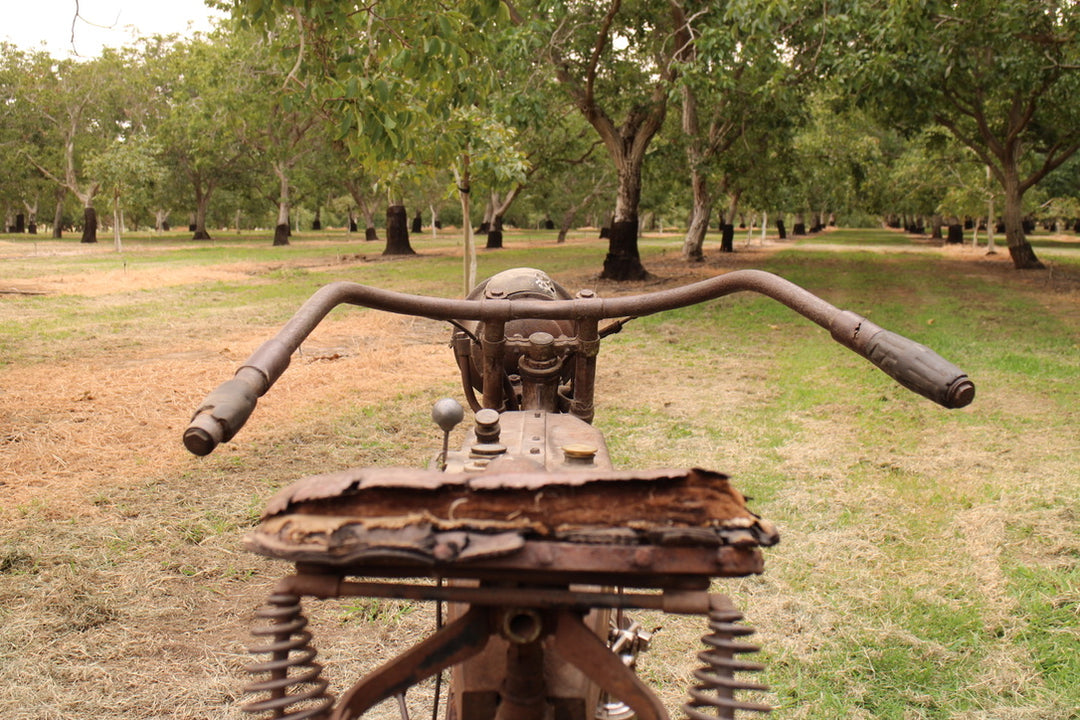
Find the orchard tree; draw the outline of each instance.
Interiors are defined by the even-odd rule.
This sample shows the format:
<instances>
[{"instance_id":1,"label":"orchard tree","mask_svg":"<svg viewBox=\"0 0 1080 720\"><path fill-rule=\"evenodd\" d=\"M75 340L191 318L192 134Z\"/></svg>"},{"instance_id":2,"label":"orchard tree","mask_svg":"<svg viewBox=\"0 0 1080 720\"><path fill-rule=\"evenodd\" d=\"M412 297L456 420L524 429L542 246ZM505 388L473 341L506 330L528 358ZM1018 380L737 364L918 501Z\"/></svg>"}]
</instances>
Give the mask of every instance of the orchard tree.
<instances>
[{"instance_id":1,"label":"orchard tree","mask_svg":"<svg viewBox=\"0 0 1080 720\"><path fill-rule=\"evenodd\" d=\"M69 60L56 61L45 53L39 52L24 57L24 84L21 96L49 137L37 147L24 149L25 156L44 176L77 198L83 206L83 228L81 242L97 243L98 219L94 201L101 187L101 180L87 173L85 164L96 153L102 151L123 131L125 120L121 111L128 103L136 104L139 100L126 92L124 56L107 48L100 57L84 62Z\"/></svg>"},{"instance_id":2,"label":"orchard tree","mask_svg":"<svg viewBox=\"0 0 1080 720\"><path fill-rule=\"evenodd\" d=\"M597 143L595 133L578 111L566 102L565 93L548 64L537 65L534 52L523 36L526 29L511 26L504 28L497 44L498 52L490 58L500 90L489 97L490 114L512 130L512 135L505 138L504 143L510 143L505 150L510 155L524 155L523 174L513 174L510 183L500 184L495 177L482 178L480 182L489 187L489 199L481 229L487 233L487 249L502 248L504 221L511 207L529 188L549 175L563 175L568 165L580 163L583 157L591 154ZM500 167L496 164L490 169L498 175Z\"/></svg>"},{"instance_id":3,"label":"orchard tree","mask_svg":"<svg viewBox=\"0 0 1080 720\"><path fill-rule=\"evenodd\" d=\"M273 189L267 192L277 208L273 245L289 245L291 211L296 187L295 173L317 143L314 137L321 119L316 106L306 101L297 68L304 37L285 17L278 22L263 29L237 29L233 41L246 49L243 65L245 92L250 101L240 118L242 140L250 153L263 159L270 167L274 178ZM293 92L292 84L297 84L301 92Z\"/></svg>"},{"instance_id":4,"label":"orchard tree","mask_svg":"<svg viewBox=\"0 0 1080 720\"><path fill-rule=\"evenodd\" d=\"M494 157L487 149L504 145L501 138L489 137L498 120L484 114L488 99L497 89L488 59L493 53L494 20L500 5L496 0L470 0L452 5L431 0L385 0L375 5L358 7L329 0L313 0L294 6L280 0L233 0L234 14L244 21L266 27L286 16L293 20L298 32L292 76L298 81L285 87L295 102L318 106L337 123L340 135L355 159L376 175L389 200L386 254L398 251L395 230L399 224L408 232L402 199L411 178L421 178L443 170L452 170L464 217L469 216L474 159ZM466 287L474 281L475 253L469 222L463 224ZM507 174L520 172L523 165L516 153L503 157Z\"/></svg>"},{"instance_id":5,"label":"orchard tree","mask_svg":"<svg viewBox=\"0 0 1080 720\"><path fill-rule=\"evenodd\" d=\"M1040 186L1050 200L1052 207L1061 211L1059 217L1063 220L1068 220L1071 227L1075 232L1080 232L1080 208L1071 214L1064 211L1074 203L1080 203L1080 155L1075 155L1051 174Z\"/></svg>"},{"instance_id":6,"label":"orchard tree","mask_svg":"<svg viewBox=\"0 0 1080 720\"><path fill-rule=\"evenodd\" d=\"M872 209L875 199L871 191L876 170L885 164L880 128L861 110L849 108L831 91L823 89L808 98L806 105L808 117L793 139L800 203L793 210L811 215L811 226L822 227L830 214Z\"/></svg>"},{"instance_id":7,"label":"orchard tree","mask_svg":"<svg viewBox=\"0 0 1080 720\"><path fill-rule=\"evenodd\" d=\"M1019 269L1042 267L1023 231L1023 195L1080 149L1080 23L1080 8L1071 0L880 0L873 2L830 3L828 24L836 49L832 67L850 81L853 96L875 103L882 113L896 123L938 123L974 152L990 171L1004 193L1003 213L1006 238L1014 266Z\"/></svg>"},{"instance_id":8,"label":"orchard tree","mask_svg":"<svg viewBox=\"0 0 1080 720\"><path fill-rule=\"evenodd\" d=\"M554 152L546 153L537 163L540 169L531 179L526 200L541 225L558 230L557 243L564 243L571 229L583 215L592 216L610 213L610 198L614 197L617 185L611 164L607 159L594 130L575 112L559 115L556 136L558 144Z\"/></svg>"},{"instance_id":9,"label":"orchard tree","mask_svg":"<svg viewBox=\"0 0 1080 720\"><path fill-rule=\"evenodd\" d=\"M735 198L751 180L766 180L777 168L768 162L770 150L785 139L785 128L798 107L799 91L791 82L792 68L785 61L779 22L757 8L747 8L738 3L717 3L692 16L688 21L692 43L685 44L680 50L678 87L682 103L681 126L692 194L692 208L682 251L685 260L700 261L703 257L702 249L717 192ZM745 138L760 127L751 156L732 162L725 156L742 137L744 141L736 151L751 149Z\"/></svg>"},{"instance_id":10,"label":"orchard tree","mask_svg":"<svg viewBox=\"0 0 1080 720\"><path fill-rule=\"evenodd\" d=\"M211 239L207 227L207 217L214 194L222 185L249 183L255 163L250 150L241 143L242 122L254 99L246 84L252 71L246 60L246 48L240 47L234 34L221 30L207 36L200 36L175 44L156 67L154 72L165 91L164 112L158 123L155 138L161 148L162 162L175 179L171 186L188 188L190 207L194 213L194 239Z\"/></svg>"},{"instance_id":11,"label":"orchard tree","mask_svg":"<svg viewBox=\"0 0 1080 720\"><path fill-rule=\"evenodd\" d=\"M902 138L893 156L879 166L882 171L880 195L880 203L872 209L880 213L888 224L896 226L901 225L908 230L923 230L929 220L936 230L936 237L941 238L940 226L939 210L950 181L947 163L942 156L943 128L932 126L912 137Z\"/></svg>"},{"instance_id":12,"label":"orchard tree","mask_svg":"<svg viewBox=\"0 0 1080 720\"><path fill-rule=\"evenodd\" d=\"M122 233L124 226L124 203L133 206L140 204L144 207L148 206L153 191L163 183L164 171L158 160L160 153L156 145L144 136L132 136L118 140L90 160L87 165L88 172L100 180L103 191L111 198L113 235L116 252L122 251Z\"/></svg>"},{"instance_id":13,"label":"orchard tree","mask_svg":"<svg viewBox=\"0 0 1080 720\"><path fill-rule=\"evenodd\" d=\"M25 153L29 150L39 153L43 148L36 147L43 139L39 129L40 124L29 113L29 108L21 97L24 68L24 55L12 45L0 42L0 218L6 226L8 214L19 213L24 206L29 216L31 232L35 232L38 199L42 193L40 173L26 160ZM6 231L8 227L2 227L0 231Z\"/></svg>"},{"instance_id":14,"label":"orchard tree","mask_svg":"<svg viewBox=\"0 0 1080 720\"><path fill-rule=\"evenodd\" d=\"M533 47L550 64L570 100L599 135L617 172L618 183L608 251L600 277L620 281L645 279L649 274L640 261L638 246L639 214L642 186L642 168L650 142L663 126L678 70L678 60L692 41L684 4L675 0L652 4L608 0L602 3L578 3L561 0L505 1L514 23L525 29Z\"/></svg>"}]
</instances>

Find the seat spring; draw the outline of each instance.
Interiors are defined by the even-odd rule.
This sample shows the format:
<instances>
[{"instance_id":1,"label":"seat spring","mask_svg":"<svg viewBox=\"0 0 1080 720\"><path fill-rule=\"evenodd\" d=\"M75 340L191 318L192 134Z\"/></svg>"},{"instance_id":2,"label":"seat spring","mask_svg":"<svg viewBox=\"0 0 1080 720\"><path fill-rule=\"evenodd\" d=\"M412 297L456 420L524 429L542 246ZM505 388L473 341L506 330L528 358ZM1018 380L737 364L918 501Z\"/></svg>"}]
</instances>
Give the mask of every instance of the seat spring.
<instances>
[{"instance_id":1,"label":"seat spring","mask_svg":"<svg viewBox=\"0 0 1080 720\"><path fill-rule=\"evenodd\" d=\"M325 720L335 699L327 692L328 682L321 677L322 665L313 661L318 652L311 645L311 633L305 630L308 622L302 611L299 597L285 594L275 594L270 597L268 604L255 613L261 622L270 621L252 630L252 634L263 643L248 650L253 655L269 655L267 660L246 666L245 671L259 679L243 689L246 694L262 694L262 696L244 705L242 709L251 714L263 713L261 720Z\"/></svg>"},{"instance_id":2,"label":"seat spring","mask_svg":"<svg viewBox=\"0 0 1080 720\"><path fill-rule=\"evenodd\" d=\"M710 633L702 637L702 641L709 649L698 654L698 658L704 665L693 673L697 683L689 691L690 701L682 706L683 711L690 720L734 720L736 711L763 713L771 712L771 705L738 700L735 696L736 691L768 691L768 686L742 680L736 677L736 673L759 672L764 668L761 664L743 660L741 656L758 651L758 647L738 640L754 633L753 627L735 624L742 620L742 614L729 607L715 607L708 614Z\"/></svg>"}]
</instances>

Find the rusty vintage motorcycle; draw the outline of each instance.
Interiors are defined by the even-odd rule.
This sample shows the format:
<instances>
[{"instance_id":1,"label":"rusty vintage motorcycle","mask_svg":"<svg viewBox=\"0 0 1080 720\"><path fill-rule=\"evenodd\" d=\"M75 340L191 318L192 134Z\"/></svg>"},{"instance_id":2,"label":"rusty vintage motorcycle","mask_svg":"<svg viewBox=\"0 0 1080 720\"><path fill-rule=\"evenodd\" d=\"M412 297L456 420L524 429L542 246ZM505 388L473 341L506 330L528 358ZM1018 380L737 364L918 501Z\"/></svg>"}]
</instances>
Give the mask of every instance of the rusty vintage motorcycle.
<instances>
[{"instance_id":1,"label":"rusty vintage motorcycle","mask_svg":"<svg viewBox=\"0 0 1080 720\"><path fill-rule=\"evenodd\" d=\"M369 467L302 478L268 501L261 524L245 539L251 551L292 563L295 571L281 580L259 615L251 701L244 709L265 718L357 718L381 702L398 698L404 716L406 690L437 677L433 713L460 720L667 720L667 709L634 671L635 659L651 635L626 614L636 608L707 617L708 631L683 713L694 720L771 710L767 704L742 695L768 689L746 676L763 668L746 657L758 649L744 640L752 632L727 596L709 591L713 580L763 572L762 548L778 542L776 527L750 510L744 497L722 473L697 468L628 470L614 469L602 433L592 425L597 362L602 338L621 329L629 319L696 304L745 290L767 295L828 330L834 340L863 356L904 386L950 409L972 402L975 387L965 373L930 350L765 271L740 270L674 289L605 299L586 289L572 295L542 271L523 267L493 275L462 300L416 296L345 282L326 285L199 406L183 437L187 449L201 456L233 438L308 335L335 306L347 304L445 321L453 326L451 343L472 417L462 447L450 451L447 438L465 416L464 406L451 398L437 402L431 415L443 433L442 449L427 469ZM439 621L430 636L361 679L337 698L328 692L300 599L351 596L435 602ZM440 685L444 670L451 673L443 710Z\"/></svg>"}]
</instances>

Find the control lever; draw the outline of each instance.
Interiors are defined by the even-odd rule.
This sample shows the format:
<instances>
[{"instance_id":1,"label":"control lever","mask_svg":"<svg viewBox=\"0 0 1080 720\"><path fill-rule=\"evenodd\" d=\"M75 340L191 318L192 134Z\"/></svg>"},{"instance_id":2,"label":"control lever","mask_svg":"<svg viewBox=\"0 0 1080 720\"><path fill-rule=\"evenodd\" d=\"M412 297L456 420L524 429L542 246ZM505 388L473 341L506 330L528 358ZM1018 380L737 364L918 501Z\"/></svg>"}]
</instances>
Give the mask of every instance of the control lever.
<instances>
[{"instance_id":1,"label":"control lever","mask_svg":"<svg viewBox=\"0 0 1080 720\"><path fill-rule=\"evenodd\" d=\"M432 410L432 419L443 431L442 451L438 459L438 467L440 471L445 471L450 432L464 419L464 408L459 402L451 398L443 398L435 403Z\"/></svg>"}]
</instances>

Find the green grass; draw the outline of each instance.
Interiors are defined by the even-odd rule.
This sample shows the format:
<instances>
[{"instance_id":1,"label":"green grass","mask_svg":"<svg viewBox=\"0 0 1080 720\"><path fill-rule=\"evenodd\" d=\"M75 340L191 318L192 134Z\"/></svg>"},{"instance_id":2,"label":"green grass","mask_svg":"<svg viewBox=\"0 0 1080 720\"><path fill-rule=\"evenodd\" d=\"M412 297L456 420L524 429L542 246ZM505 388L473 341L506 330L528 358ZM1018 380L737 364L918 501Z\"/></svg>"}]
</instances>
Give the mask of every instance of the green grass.
<instances>
[{"instance_id":1,"label":"green grass","mask_svg":"<svg viewBox=\"0 0 1080 720\"><path fill-rule=\"evenodd\" d=\"M822 235L812 235L792 238L796 245L805 245L824 242L832 244L848 245L853 247L864 246L890 246L899 248L912 245L912 241L910 237L903 233L881 228L871 229L864 228L855 233L849 233L844 231L832 232Z\"/></svg>"},{"instance_id":2,"label":"green grass","mask_svg":"<svg viewBox=\"0 0 1080 720\"><path fill-rule=\"evenodd\" d=\"M937 719L1076 718L1080 700L1080 414L1080 318L1074 306L1080 263L1070 247L1054 247L1052 274L1017 273L910 249L902 233L840 230L768 253L707 254L720 269L748 259L884 326L932 347L967 370L979 387L973 406L949 412L909 393L783 305L745 294L632 322L605 342L599 358L598 421L619 467L700 466L730 472L761 514L778 523L783 542L767 551L764 577L719 583L758 629L778 720L849 718ZM161 621L166 650L179 642L215 659L223 627L244 634L241 617L214 618L212 637L193 637L207 603L245 614L260 601L277 570L240 549L239 540L276 488L299 475L359 464L424 466L439 444L428 414L437 397L461 394L451 381L417 379L376 401L353 393L346 374L333 404L299 404L284 423L254 426L209 459L158 469L152 452L138 477L103 477L79 514L67 516L61 499L45 493L5 509L0 544L0 662L47 652L55 665L79 664L85 649L51 650L56 637L72 641L66 621L97 648L92 657L121 658L117 673L133 661L100 633L122 616ZM202 282L102 295L0 296L0 378L29 367L153 353L159 345L223 348L229 331L270 336L319 285L341 279L444 297L460 294L456 238L415 238L416 258L381 259L381 243L301 234L289 248L273 249L267 239L223 235L213 243L131 238L122 257L107 252L4 258L0 281L26 281L59 275L247 264L251 273L239 282ZM603 262L603 242L554 243L552 234L509 235L506 250L480 253L479 275L521 265L541 267L576 291ZM664 616L645 673L680 702L703 623ZM330 612L331 624L380 638L426 611L411 604L356 600ZM678 252L678 237L646 238L641 245L646 267ZM4 453L25 449L14 420L0 429ZM162 650L135 659L155 672L171 657ZM161 388L159 398L196 397L204 388ZM331 647L329 666L357 650L344 639ZM13 688L36 686L14 670L0 672ZM190 409L185 404L167 430L172 444ZM235 718L235 702L220 691L215 709ZM215 714L180 702L178 718ZM220 378L230 375L237 361L222 357ZM58 590L74 587L54 612ZM39 409L17 407L20 419ZM813 249L818 241L842 250ZM95 598L105 588L111 605Z\"/></svg>"}]
</instances>

